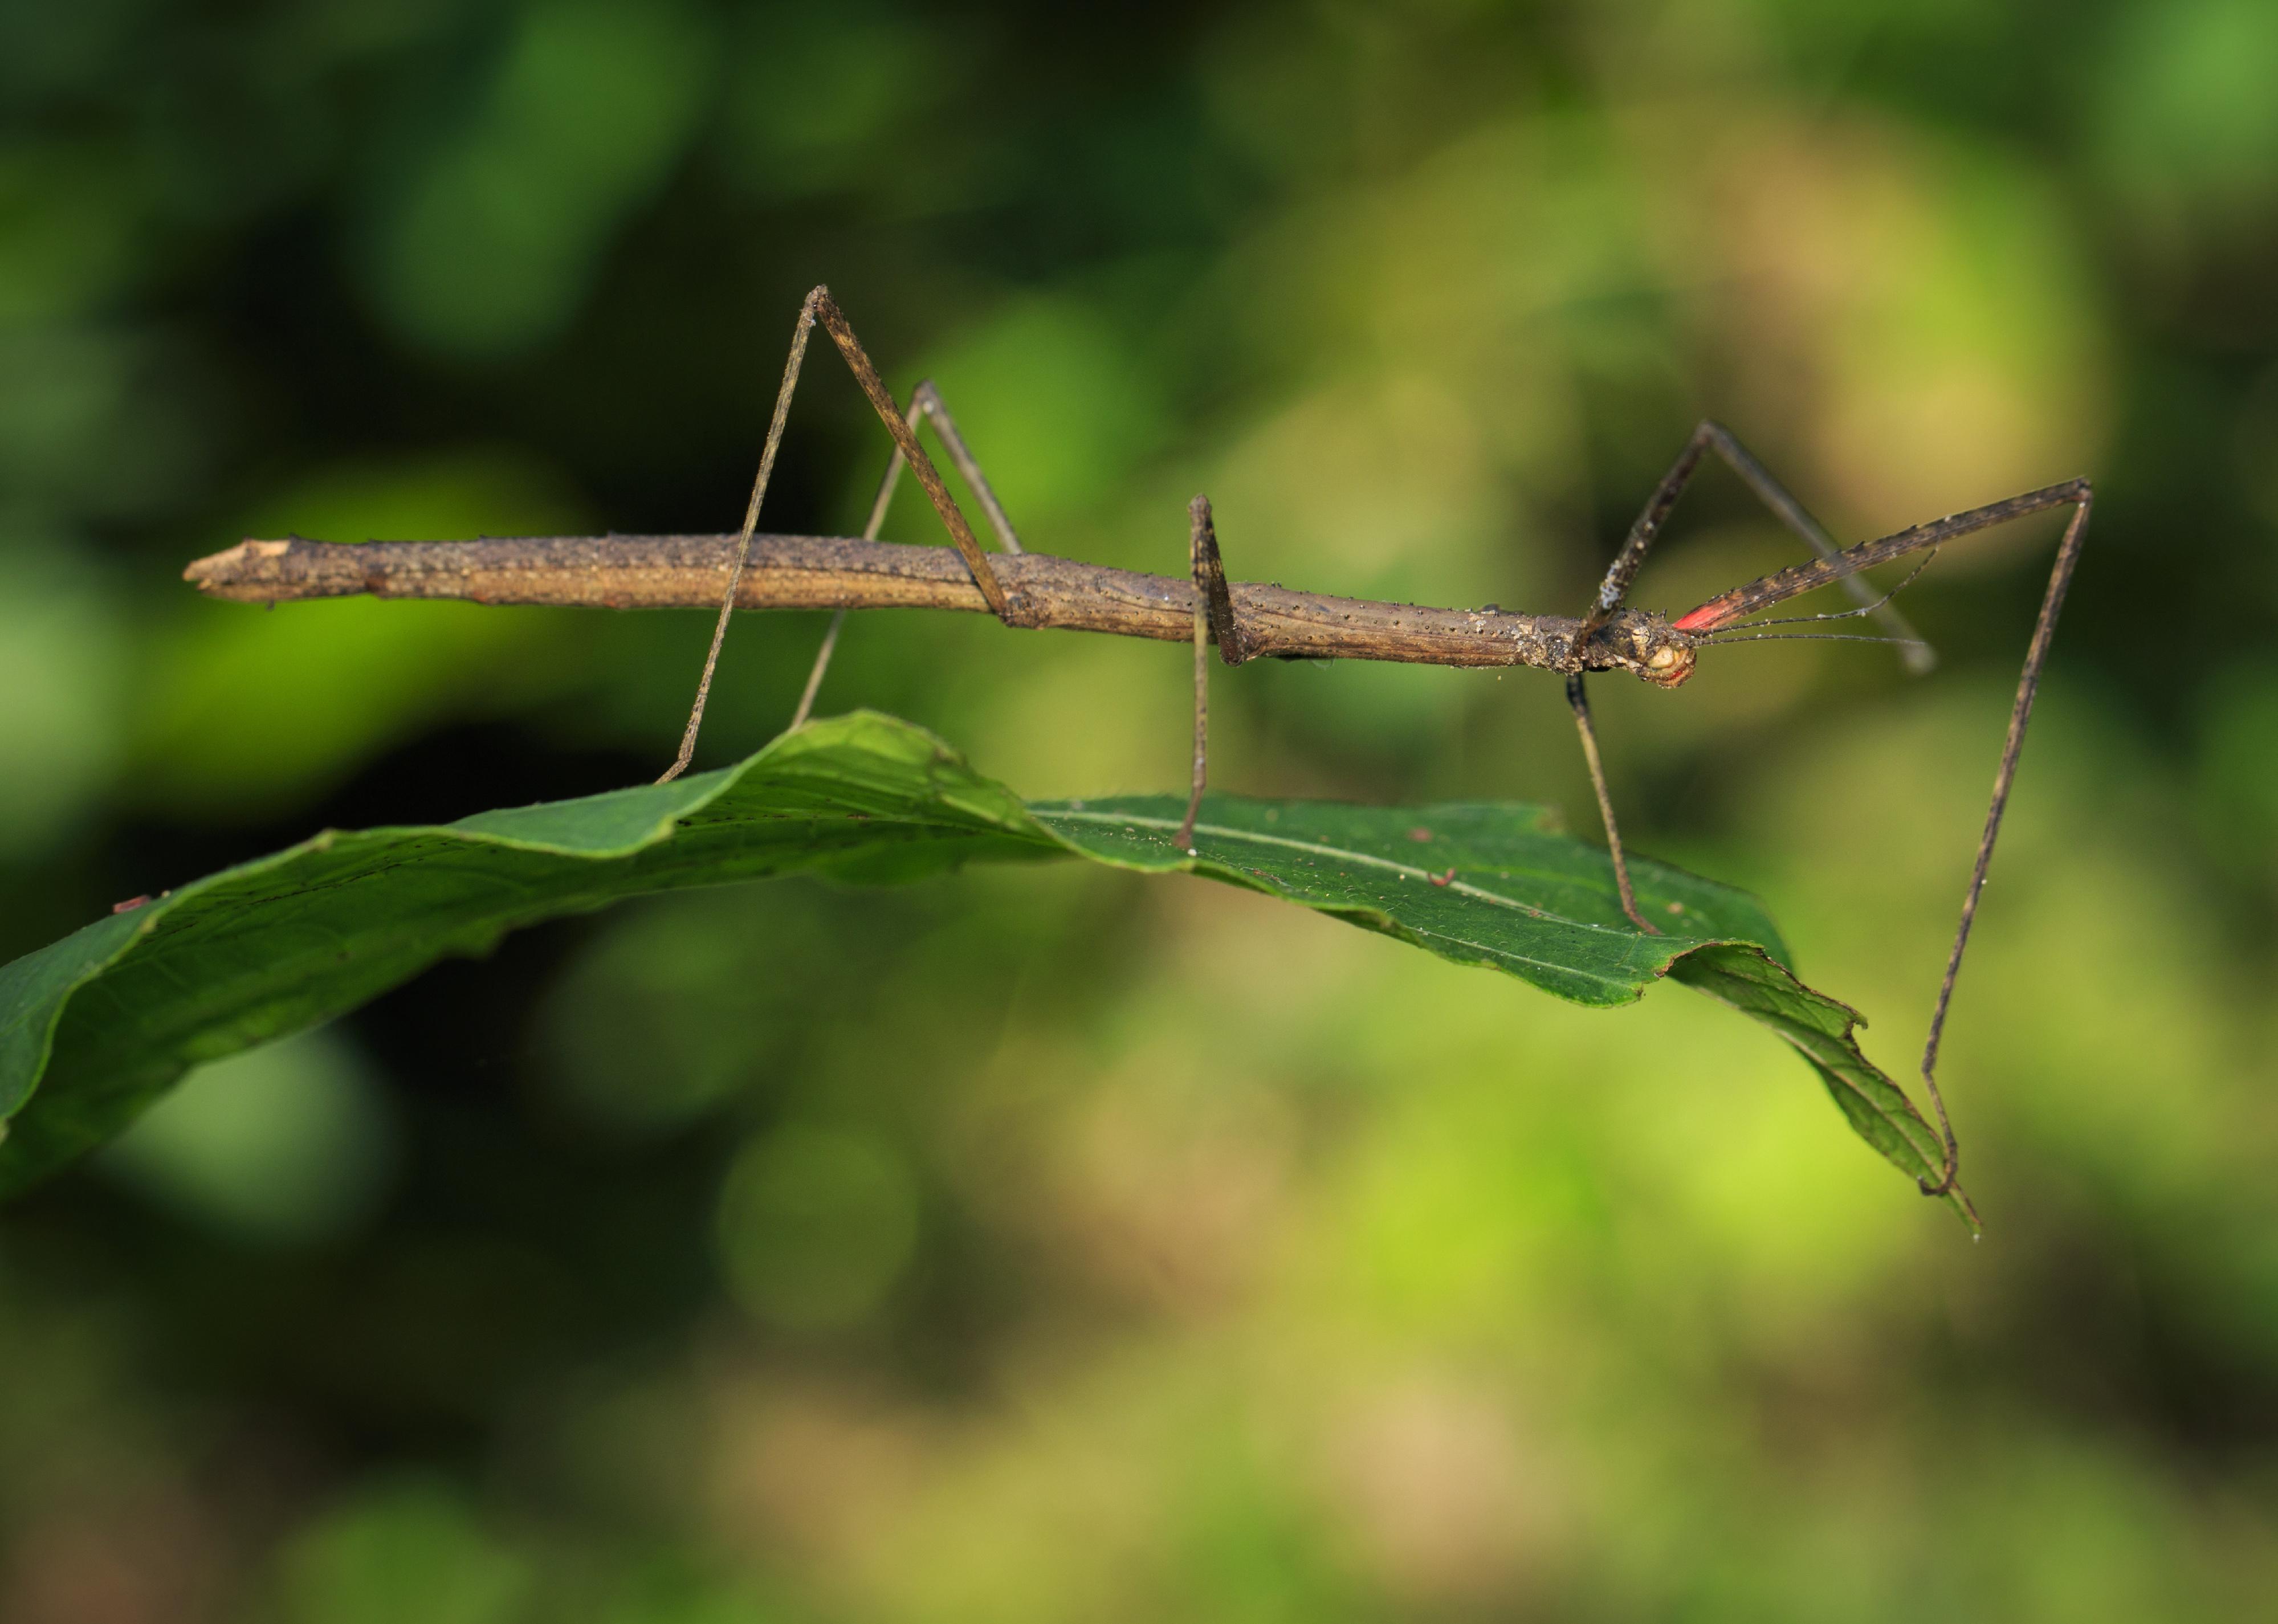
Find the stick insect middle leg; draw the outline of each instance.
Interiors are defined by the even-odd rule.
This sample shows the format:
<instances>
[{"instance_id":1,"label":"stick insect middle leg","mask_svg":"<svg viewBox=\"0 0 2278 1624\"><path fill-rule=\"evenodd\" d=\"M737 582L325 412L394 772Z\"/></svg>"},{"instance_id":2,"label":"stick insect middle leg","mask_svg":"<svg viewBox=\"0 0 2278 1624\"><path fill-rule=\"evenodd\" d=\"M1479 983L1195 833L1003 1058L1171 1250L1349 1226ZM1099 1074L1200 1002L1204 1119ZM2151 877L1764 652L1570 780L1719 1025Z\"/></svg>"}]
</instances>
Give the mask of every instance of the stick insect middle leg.
<instances>
[{"instance_id":1,"label":"stick insect middle leg","mask_svg":"<svg viewBox=\"0 0 2278 1624\"><path fill-rule=\"evenodd\" d=\"M1239 663L1242 652L1215 536L1212 507L1205 496L1198 494L1190 502L1190 564L1196 591L1193 628L1194 672L1194 744L1189 801L1173 843L1189 856L1196 855L1192 838L1207 781L1208 650L1215 629L1222 653L1229 663Z\"/></svg>"}]
</instances>

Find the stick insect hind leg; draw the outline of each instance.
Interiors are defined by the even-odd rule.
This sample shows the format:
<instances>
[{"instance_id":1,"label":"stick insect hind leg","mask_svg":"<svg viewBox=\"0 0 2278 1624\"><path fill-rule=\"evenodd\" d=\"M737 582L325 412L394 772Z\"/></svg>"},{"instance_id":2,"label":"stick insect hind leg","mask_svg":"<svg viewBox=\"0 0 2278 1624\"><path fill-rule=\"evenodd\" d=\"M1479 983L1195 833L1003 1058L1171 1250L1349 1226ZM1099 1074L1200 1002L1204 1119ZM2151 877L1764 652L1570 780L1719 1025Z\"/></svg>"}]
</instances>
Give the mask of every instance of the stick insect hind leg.
<instances>
[{"instance_id":1,"label":"stick insect hind leg","mask_svg":"<svg viewBox=\"0 0 2278 1624\"><path fill-rule=\"evenodd\" d=\"M898 407L826 286L816 286L801 306L721 607L677 759L657 782L662 784L678 776L691 762L727 628L735 606L764 496L779 448L811 332L820 321L895 442L898 458L876 506L881 510L903 462L911 469L947 530L991 612L1008 623L1017 623L1020 602L1000 584L970 527L915 435L916 402L908 416ZM986 488L954 433L953 423L944 440L977 492ZM1011 534L991 492L984 501L1003 538ZM810 678L810 687L819 687L820 667ZM836 621L825 645L835 644ZM937 431L947 416L944 411L935 419Z\"/></svg>"},{"instance_id":2,"label":"stick insect hind leg","mask_svg":"<svg viewBox=\"0 0 2278 1624\"><path fill-rule=\"evenodd\" d=\"M929 379L917 384L902 421L913 435L921 420L930 423L955 467L980 504L1004 553L1017 555L1024 552L1013 527L934 384ZM789 728L796 731L808 719L836 647L847 612L843 606L834 612ZM875 495L861 536L864 540L875 540L908 461L898 441Z\"/></svg>"},{"instance_id":3,"label":"stick insect hind leg","mask_svg":"<svg viewBox=\"0 0 2278 1624\"><path fill-rule=\"evenodd\" d=\"M2078 560L2092 503L2092 488L2086 479L2075 479L1918 526L1771 575L1719 596L1675 621L1674 629L1705 642L1752 637L1748 616L1817 587L1856 576L1859 571L2037 512L2069 505L2074 510L2060 542L2022 670L1984 824L1925 1043L1920 1073L1936 1117L1944 1155L1939 1178L1917 1181L1925 1195L1943 1196L1954 1190L1958 1176L1959 1144L1934 1073L1944 1025L1984 887L2058 618Z\"/></svg>"}]
</instances>

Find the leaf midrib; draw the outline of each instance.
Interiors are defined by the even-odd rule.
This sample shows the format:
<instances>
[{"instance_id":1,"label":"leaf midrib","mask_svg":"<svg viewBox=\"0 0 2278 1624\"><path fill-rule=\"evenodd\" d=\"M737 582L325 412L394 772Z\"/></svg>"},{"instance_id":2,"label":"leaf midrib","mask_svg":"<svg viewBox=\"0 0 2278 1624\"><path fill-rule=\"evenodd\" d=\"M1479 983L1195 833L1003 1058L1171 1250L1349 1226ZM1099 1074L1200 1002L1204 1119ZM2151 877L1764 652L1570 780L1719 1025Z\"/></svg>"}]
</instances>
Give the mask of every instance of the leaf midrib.
<instances>
[{"instance_id":1,"label":"leaf midrib","mask_svg":"<svg viewBox=\"0 0 2278 1624\"><path fill-rule=\"evenodd\" d=\"M1428 882L1438 882L1438 873L1363 852L1198 821L1194 831L1231 840L1304 851L1342 861L1370 865ZM1514 910L1533 919L1624 938L1634 934L1599 923L1574 919L1503 896L1455 878L1439 887ZM1179 825L1172 820L1143 815L1065 811L1054 808L1036 812L1041 820L1066 820L1108 826L1123 825L1175 831ZM1546 882L1563 883L1565 877L1535 871Z\"/></svg>"}]
</instances>

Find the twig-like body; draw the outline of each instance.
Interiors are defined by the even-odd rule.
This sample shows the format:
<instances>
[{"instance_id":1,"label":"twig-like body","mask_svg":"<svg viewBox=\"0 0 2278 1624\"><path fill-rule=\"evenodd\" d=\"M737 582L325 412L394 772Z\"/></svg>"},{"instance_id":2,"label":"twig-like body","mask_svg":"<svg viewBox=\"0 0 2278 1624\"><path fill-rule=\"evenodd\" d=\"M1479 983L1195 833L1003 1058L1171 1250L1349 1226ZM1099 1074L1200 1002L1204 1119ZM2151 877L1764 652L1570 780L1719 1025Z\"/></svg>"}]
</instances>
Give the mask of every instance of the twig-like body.
<instances>
[{"instance_id":1,"label":"twig-like body","mask_svg":"<svg viewBox=\"0 0 2278 1624\"><path fill-rule=\"evenodd\" d=\"M349 594L621 608L717 606L730 581L737 538L722 535L515 538L341 545L301 539L249 541L189 564L184 576L210 596L263 604ZM1484 609L1452 610L1300 592L1276 586L1237 582L1228 588L1241 646L1224 651L1234 662L1260 656L1349 659L1464 667L1529 667L1563 672L1633 667L1635 635L1663 618L1631 609L1621 613L1639 625L1608 625L1576 653L1579 619ZM991 612L958 550L847 538L757 536L738 588L738 608L929 608ZM1185 642L1193 638L1197 591L1192 582L1026 552L990 557L1013 606L1007 623Z\"/></svg>"},{"instance_id":2,"label":"twig-like body","mask_svg":"<svg viewBox=\"0 0 2278 1624\"><path fill-rule=\"evenodd\" d=\"M1189 842L1206 777L1206 644L1215 643L1227 665L1262 656L1353 659L1463 667L1531 667L1563 674L1601 815L1623 911L1641 932L1655 933L1633 895L1587 703L1586 674L1616 669L1672 689L1693 675L1699 650L1725 640L1779 640L1766 627L1871 615L1905 648L1911 669L1928 670L1931 658L1888 601L1859 579L1859 572L2052 507L2073 507L2021 677L1984 832L1925 1045L1922 1071L1943 1150L1938 1178L1920 1180L1926 1195L1958 1194L1959 1144L1934 1075L1940 1039L2062 602L2081 550L2092 495L2087 480L2071 480L1843 549L1725 429L1701 423L1632 527L1584 618L1437 609L1227 583L1206 500L1190 507L1191 583L1025 552L936 391L920 383L906 411L897 405L827 288L814 288L801 308L742 530L738 535L478 539L470 542L378 542L345 545L301 540L250 540L189 565L185 576L210 595L257 603L352 594L614 607L717 606L718 617L678 755L659 783L688 767L730 614L736 607L837 609L792 725L808 715L846 609L931 606L993 614L1007 626L1087 630L1195 644L1195 755L1189 809L1179 843ZM824 326L896 446L863 538L755 535L755 528L813 325ZM1675 619L1626 606L1629 590L1686 486L1708 454L1717 455L1818 557L1732 590ZM915 477L956 545L951 548L882 544L874 539L903 468ZM921 419L929 419L988 516L1004 552L987 554L916 437ZM1818 587L1840 582L1859 603L1853 610L1765 621L1749 617Z\"/></svg>"}]
</instances>

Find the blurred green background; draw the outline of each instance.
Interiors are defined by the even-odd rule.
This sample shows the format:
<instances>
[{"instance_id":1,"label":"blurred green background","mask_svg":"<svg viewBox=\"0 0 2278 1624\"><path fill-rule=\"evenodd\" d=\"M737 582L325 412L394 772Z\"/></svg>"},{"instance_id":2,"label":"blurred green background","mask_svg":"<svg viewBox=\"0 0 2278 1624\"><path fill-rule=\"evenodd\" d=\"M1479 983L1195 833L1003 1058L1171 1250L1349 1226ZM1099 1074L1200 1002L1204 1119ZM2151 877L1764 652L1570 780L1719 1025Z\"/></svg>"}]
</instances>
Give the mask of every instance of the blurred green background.
<instances>
[{"instance_id":1,"label":"blurred green background","mask_svg":"<svg viewBox=\"0 0 2278 1624\"><path fill-rule=\"evenodd\" d=\"M196 599L180 567L246 534L357 538L732 527L799 297L828 279L897 390L936 377L1028 540L1043 551L1177 573L1188 495L1207 490L1238 576L1436 603L1574 608L1694 419L1722 417L1850 539L2083 473L2100 498L1944 1064L1989 1234L1977 1247L1849 1135L1800 1061L1682 988L1595 1014L1250 895L1083 870L982 873L902 892L787 883L671 898L531 932L327 1028L198 1073L111 1152L0 1216L0 1613L14 1624L1418 1619L2236 1620L2278 1594L2278 1193L2270 926L2278 892L2278 10L2263 0L1632 0L1550 4L755 7L686 0L8 0L0 67L0 957L317 827L430 820L645 780L669 758L709 620L342 600L265 612ZM1616 789L1635 844L1765 895L1813 982L1870 1013L1872 1051L1909 1076L2055 530L2047 520L1945 555L1906 599L1946 663L1910 683L1885 648L1733 648L1679 695L1597 685ZM1179 649L884 613L852 621L822 708L875 705L933 726L1030 796L1177 788L1189 666ZM1538 675L1278 664L1217 678L1216 782L1254 793L1548 799L1595 828L1558 684ZM886 444L827 350L811 364L766 517L790 531L858 526ZM1690 496L1639 601L1679 610L1797 552L1722 473ZM821 620L750 616L734 629L701 764L755 748L788 717ZM939 539L906 493L888 533Z\"/></svg>"}]
</instances>

